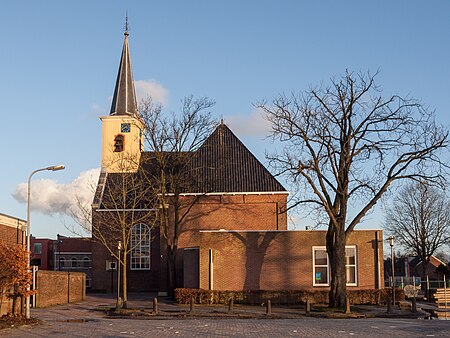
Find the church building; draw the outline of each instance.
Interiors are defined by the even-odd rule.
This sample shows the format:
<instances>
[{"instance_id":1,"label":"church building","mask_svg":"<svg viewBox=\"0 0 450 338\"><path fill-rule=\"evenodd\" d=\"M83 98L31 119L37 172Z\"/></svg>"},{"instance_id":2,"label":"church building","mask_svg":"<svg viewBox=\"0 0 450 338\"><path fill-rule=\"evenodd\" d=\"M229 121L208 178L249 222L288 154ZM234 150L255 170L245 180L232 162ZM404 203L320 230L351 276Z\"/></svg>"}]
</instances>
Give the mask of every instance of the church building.
<instances>
[{"instance_id":1,"label":"church building","mask_svg":"<svg viewBox=\"0 0 450 338\"><path fill-rule=\"evenodd\" d=\"M223 121L196 151L188 155L191 159L188 165L196 168L195 185L180 194L188 198L195 196L195 202L179 227L176 267L176 286L220 290L291 290L328 288L330 279L328 259L325 249L325 231L288 231L286 211L288 192L245 146ZM96 224L110 214L110 222L118 222L112 214L136 215L131 231L130 247L127 256L128 291L167 291L167 256L161 228L154 221L159 212L151 202L154 198L141 177L153 169L150 164L156 154L144 150L144 126L139 116L136 99L128 40L129 36L126 32L111 108L109 115L101 117L102 137L101 171L92 207L92 224ZM347 284L349 288L366 289L382 287L383 256L382 233L378 230L354 231L348 240L347 253ZM111 292L116 289L117 268L116 259L102 244L94 243L93 247L92 290ZM128 174L141 179L140 186L133 194L143 193L145 200L133 205L115 205L110 197L123 174ZM113 235L114 224L107 224L112 226L95 228L105 240ZM169 213L174 211L169 205Z\"/></svg>"}]
</instances>

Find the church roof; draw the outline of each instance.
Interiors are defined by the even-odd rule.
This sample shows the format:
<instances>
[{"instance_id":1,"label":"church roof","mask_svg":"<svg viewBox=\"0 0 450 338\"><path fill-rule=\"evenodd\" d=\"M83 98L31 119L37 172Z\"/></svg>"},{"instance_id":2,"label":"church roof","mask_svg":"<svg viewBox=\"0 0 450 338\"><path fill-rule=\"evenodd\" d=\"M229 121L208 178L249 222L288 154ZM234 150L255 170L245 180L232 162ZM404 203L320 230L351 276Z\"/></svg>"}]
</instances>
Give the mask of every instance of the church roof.
<instances>
[{"instance_id":1,"label":"church roof","mask_svg":"<svg viewBox=\"0 0 450 338\"><path fill-rule=\"evenodd\" d=\"M128 31L126 31L124 41L120 63L111 107L110 115L126 115L137 116L137 106L132 71L131 61L128 43Z\"/></svg>"},{"instance_id":2,"label":"church roof","mask_svg":"<svg viewBox=\"0 0 450 338\"><path fill-rule=\"evenodd\" d=\"M180 174L184 176L177 185L179 191L184 194L223 193L287 193L285 189L275 178L256 158L226 125L221 123L196 152L182 152L178 153L168 152L159 153L153 152L143 152L141 158L140 170L135 174L101 173L94 200L94 205L106 207L111 197L106 197L116 193L111 193L118 180L123 180L123 175L130 176L129 180L134 180L136 176L147 182L145 186L141 186L138 190L145 190L149 195L156 191L150 187L152 180L159 177L159 170L163 161L166 174ZM168 181L166 190L169 194L173 188ZM151 199L151 195L141 201L147 204Z\"/></svg>"},{"instance_id":3,"label":"church roof","mask_svg":"<svg viewBox=\"0 0 450 338\"><path fill-rule=\"evenodd\" d=\"M257 159L247 148L225 124L221 123L197 151L192 158L190 165L190 170L192 174L197 180L196 193L207 192L229 193L238 192L286 192L284 188Z\"/></svg>"}]
</instances>

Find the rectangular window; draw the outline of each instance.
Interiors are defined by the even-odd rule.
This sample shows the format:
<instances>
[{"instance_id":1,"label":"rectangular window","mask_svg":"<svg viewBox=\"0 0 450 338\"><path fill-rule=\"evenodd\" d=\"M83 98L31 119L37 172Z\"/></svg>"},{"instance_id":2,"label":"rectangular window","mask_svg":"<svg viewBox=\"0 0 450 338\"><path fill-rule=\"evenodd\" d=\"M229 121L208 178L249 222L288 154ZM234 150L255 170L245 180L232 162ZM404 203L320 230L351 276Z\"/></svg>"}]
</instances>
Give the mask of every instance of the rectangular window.
<instances>
[{"instance_id":1,"label":"rectangular window","mask_svg":"<svg viewBox=\"0 0 450 338\"><path fill-rule=\"evenodd\" d=\"M42 254L42 243L34 243L33 246L33 253L36 254Z\"/></svg>"},{"instance_id":2,"label":"rectangular window","mask_svg":"<svg viewBox=\"0 0 450 338\"><path fill-rule=\"evenodd\" d=\"M313 286L329 286L329 282L330 278L329 273L329 262L328 255L326 251L326 247L320 246L322 247L313 247ZM346 286L357 286L357 261L356 246L346 246Z\"/></svg>"},{"instance_id":3,"label":"rectangular window","mask_svg":"<svg viewBox=\"0 0 450 338\"><path fill-rule=\"evenodd\" d=\"M346 246L346 285L351 286L356 286L357 284L356 255L356 246Z\"/></svg>"}]
</instances>

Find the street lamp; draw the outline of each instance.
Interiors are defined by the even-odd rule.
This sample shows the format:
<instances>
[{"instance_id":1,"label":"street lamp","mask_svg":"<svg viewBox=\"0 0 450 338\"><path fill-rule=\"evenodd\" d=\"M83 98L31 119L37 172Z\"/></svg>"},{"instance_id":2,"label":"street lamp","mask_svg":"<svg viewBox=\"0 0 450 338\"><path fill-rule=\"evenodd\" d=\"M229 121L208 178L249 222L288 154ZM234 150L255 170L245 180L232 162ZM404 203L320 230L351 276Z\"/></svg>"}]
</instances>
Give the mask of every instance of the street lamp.
<instances>
[{"instance_id":1,"label":"street lamp","mask_svg":"<svg viewBox=\"0 0 450 338\"><path fill-rule=\"evenodd\" d=\"M41 171L56 171L65 169L65 165L57 165L35 170L29 175L27 186L27 229L26 233L27 237L27 254L28 272L31 266L30 261L30 207L31 185L31 179L34 174ZM26 300L26 318L29 319L30 317L30 296L28 293ZM30 291L30 285L28 285L27 291Z\"/></svg>"},{"instance_id":2,"label":"street lamp","mask_svg":"<svg viewBox=\"0 0 450 338\"><path fill-rule=\"evenodd\" d=\"M395 237L393 236L391 236L387 239L389 240L389 244L391 248L391 255L392 273L392 291L393 301L393 305L395 305L395 270L394 251L394 241Z\"/></svg>"},{"instance_id":3,"label":"street lamp","mask_svg":"<svg viewBox=\"0 0 450 338\"><path fill-rule=\"evenodd\" d=\"M118 247L117 245L118 253L118 257L117 276L117 297L116 310L120 309L121 307L120 288L120 272L121 260L121 256L122 242L120 241L118 241Z\"/></svg>"}]
</instances>

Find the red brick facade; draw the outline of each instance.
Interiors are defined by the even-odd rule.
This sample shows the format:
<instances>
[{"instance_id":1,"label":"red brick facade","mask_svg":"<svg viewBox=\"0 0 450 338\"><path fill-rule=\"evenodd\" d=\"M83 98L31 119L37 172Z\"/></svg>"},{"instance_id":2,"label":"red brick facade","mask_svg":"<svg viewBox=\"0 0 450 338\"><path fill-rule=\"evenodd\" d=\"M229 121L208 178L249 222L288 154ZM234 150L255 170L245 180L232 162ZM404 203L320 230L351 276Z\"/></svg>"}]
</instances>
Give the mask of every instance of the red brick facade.
<instances>
[{"instance_id":1,"label":"red brick facade","mask_svg":"<svg viewBox=\"0 0 450 338\"><path fill-rule=\"evenodd\" d=\"M53 257L54 251L53 244L53 240L45 238L37 238L31 237L31 265L37 266L41 270L54 270L54 264Z\"/></svg>"},{"instance_id":2,"label":"red brick facade","mask_svg":"<svg viewBox=\"0 0 450 338\"><path fill-rule=\"evenodd\" d=\"M313 286L313 246L325 246L325 231L244 231L210 232L200 233L200 261L199 286L204 289L225 290L298 290L303 289L320 290L328 287L318 286ZM349 289L370 289L382 287L383 275L383 256L382 231L359 230L353 232L347 241L347 245L356 246L357 258L357 286L348 286Z\"/></svg>"},{"instance_id":3,"label":"red brick facade","mask_svg":"<svg viewBox=\"0 0 450 338\"><path fill-rule=\"evenodd\" d=\"M26 221L24 220L3 214L0 214L0 240L4 241L11 244L26 244Z\"/></svg>"}]
</instances>

